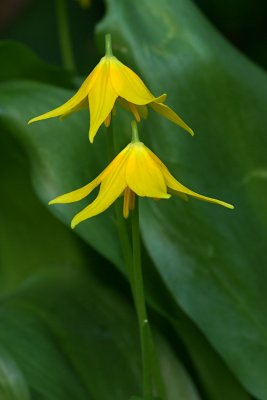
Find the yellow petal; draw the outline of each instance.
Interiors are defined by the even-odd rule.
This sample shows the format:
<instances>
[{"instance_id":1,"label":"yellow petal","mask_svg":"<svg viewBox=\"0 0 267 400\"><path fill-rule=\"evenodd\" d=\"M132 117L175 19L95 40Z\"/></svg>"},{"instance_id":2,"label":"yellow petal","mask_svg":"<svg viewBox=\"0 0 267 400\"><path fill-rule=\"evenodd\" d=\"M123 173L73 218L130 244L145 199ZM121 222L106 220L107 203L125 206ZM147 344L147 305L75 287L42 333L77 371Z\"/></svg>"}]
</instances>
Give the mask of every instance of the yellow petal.
<instances>
[{"instance_id":1,"label":"yellow petal","mask_svg":"<svg viewBox=\"0 0 267 400\"><path fill-rule=\"evenodd\" d=\"M102 181L99 193L96 199L89 205L75 216L72 221L71 226L73 228L78 224L84 220L90 218L99 214L106 210L115 200L119 197L126 187L125 172L125 160L127 159L128 151L124 151L128 148L126 148L119 155L120 157L117 156L109 166L108 174L107 172L104 177L102 175Z\"/></svg>"},{"instance_id":2,"label":"yellow petal","mask_svg":"<svg viewBox=\"0 0 267 400\"><path fill-rule=\"evenodd\" d=\"M103 62L96 78L89 92L88 98L89 102L90 116L90 123L89 138L91 143L92 143L97 132L102 123L104 122L112 110L116 99L118 96L112 85L110 75L110 61L111 57L105 57L105 62Z\"/></svg>"},{"instance_id":3,"label":"yellow petal","mask_svg":"<svg viewBox=\"0 0 267 400\"><path fill-rule=\"evenodd\" d=\"M92 190L96 188L96 186L100 184L101 176L103 174L101 174L91 182L83 187L65 194L57 197L49 202L49 205L54 204L59 204L76 202L82 199L88 195L92 192Z\"/></svg>"},{"instance_id":4,"label":"yellow petal","mask_svg":"<svg viewBox=\"0 0 267 400\"><path fill-rule=\"evenodd\" d=\"M127 162L126 171L126 178L127 184L131 190L140 196L143 196L159 198L169 198L170 196L167 192L167 188L164 179L163 175L160 168L150 155L146 146L140 142L130 144L130 151Z\"/></svg>"},{"instance_id":5,"label":"yellow petal","mask_svg":"<svg viewBox=\"0 0 267 400\"><path fill-rule=\"evenodd\" d=\"M133 210L135 207L135 193L128 187L125 188L124 192L123 213L123 217L127 219L129 215L129 210Z\"/></svg>"},{"instance_id":6,"label":"yellow petal","mask_svg":"<svg viewBox=\"0 0 267 400\"><path fill-rule=\"evenodd\" d=\"M48 112L36 117L31 119L28 124L38 121L55 117L63 116L64 117L68 115L77 110L81 109L85 104L84 102L87 101L87 95L97 76L98 72L104 62L103 63L103 58L98 65L94 69L86 79L81 86L75 95L70 98L67 102L60 106Z\"/></svg>"},{"instance_id":7,"label":"yellow petal","mask_svg":"<svg viewBox=\"0 0 267 400\"><path fill-rule=\"evenodd\" d=\"M191 134L193 136L194 136L194 132L193 131L177 114L167 106L165 104L161 103L153 102L154 103L150 103L149 105L153 110L162 115L171 121L180 126L185 130Z\"/></svg>"},{"instance_id":8,"label":"yellow petal","mask_svg":"<svg viewBox=\"0 0 267 400\"><path fill-rule=\"evenodd\" d=\"M134 104L139 105L144 105L157 100L148 89L138 75L136 74L129 68L119 61L116 57L112 57L111 64L111 78L113 86L119 96Z\"/></svg>"},{"instance_id":9,"label":"yellow petal","mask_svg":"<svg viewBox=\"0 0 267 400\"><path fill-rule=\"evenodd\" d=\"M212 198L201 195L187 188L175 179L170 173L166 167L163 169L163 173L166 181L167 186L173 190L178 192L180 194L184 194L192 196L200 200L204 201L221 205L227 208L232 209L234 208L234 206L228 203Z\"/></svg>"},{"instance_id":10,"label":"yellow petal","mask_svg":"<svg viewBox=\"0 0 267 400\"><path fill-rule=\"evenodd\" d=\"M135 118L137 122L140 122L141 120L137 107L135 104L128 102L130 110Z\"/></svg>"}]
</instances>

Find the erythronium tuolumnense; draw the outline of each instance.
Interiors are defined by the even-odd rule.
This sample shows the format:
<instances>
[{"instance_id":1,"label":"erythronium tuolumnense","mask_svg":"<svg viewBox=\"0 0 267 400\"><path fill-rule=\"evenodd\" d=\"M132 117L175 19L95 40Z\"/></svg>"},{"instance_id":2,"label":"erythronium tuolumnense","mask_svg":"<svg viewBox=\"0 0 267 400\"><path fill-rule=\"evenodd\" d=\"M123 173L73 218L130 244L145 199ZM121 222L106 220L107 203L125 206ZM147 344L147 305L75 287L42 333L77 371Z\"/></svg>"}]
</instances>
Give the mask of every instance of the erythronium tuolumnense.
<instances>
[{"instance_id":1,"label":"erythronium tuolumnense","mask_svg":"<svg viewBox=\"0 0 267 400\"><path fill-rule=\"evenodd\" d=\"M134 208L134 203L135 195L142 197L150 197L154 199L169 199L173 193L184 198L192 196L200 200L218 204L228 208L233 209L232 205L219 200L201 195L187 188L176 180L170 173L167 168L156 155L139 140L136 123L134 120L132 124L133 134L132 142L124 148L102 172L93 181L81 188L60 196L49 202L49 204L64 203L70 203L78 201L90 194L100 184L100 190L95 200L74 217L71 224L72 228L83 221L99 214L106 210L120 195L124 196L123 214L126 219L130 210Z\"/></svg>"},{"instance_id":2,"label":"erythronium tuolumnense","mask_svg":"<svg viewBox=\"0 0 267 400\"><path fill-rule=\"evenodd\" d=\"M146 118L148 112L147 105L157 112L181 127L193 135L193 131L176 113L163 103L166 98L166 93L158 97L154 97L139 77L133 71L118 60L112 53L110 35L106 35L106 55L101 59L99 63L85 80L75 95L62 105L46 113L31 119L29 123L55 117L64 117L76 111L89 107L90 113L90 119L89 140L92 143L97 132L102 123L109 126L113 109L116 101L124 108L131 112L137 121Z\"/></svg>"}]
</instances>

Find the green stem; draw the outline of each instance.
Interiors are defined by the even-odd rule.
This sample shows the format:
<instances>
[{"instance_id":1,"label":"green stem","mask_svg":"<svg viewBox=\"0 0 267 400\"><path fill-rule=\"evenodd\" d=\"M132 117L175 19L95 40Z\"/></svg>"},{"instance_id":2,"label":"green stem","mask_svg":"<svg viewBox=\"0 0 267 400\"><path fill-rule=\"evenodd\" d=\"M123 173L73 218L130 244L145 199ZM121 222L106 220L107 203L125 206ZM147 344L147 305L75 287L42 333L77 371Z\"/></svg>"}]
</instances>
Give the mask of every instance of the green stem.
<instances>
[{"instance_id":1,"label":"green stem","mask_svg":"<svg viewBox=\"0 0 267 400\"><path fill-rule=\"evenodd\" d=\"M151 343L150 328L147 316L144 291L142 272L141 255L140 240L139 217L138 196L136 199L135 208L132 213L132 232L133 254L133 261L132 265L133 269L132 275L133 279L132 285L134 293L138 319L141 343L143 370L143 394L144 398L152 398L153 391L152 378L151 348Z\"/></svg>"},{"instance_id":2,"label":"green stem","mask_svg":"<svg viewBox=\"0 0 267 400\"><path fill-rule=\"evenodd\" d=\"M59 41L61 50L61 54L63 65L67 70L76 71L76 69L71 42L69 24L67 12L66 1L64 0L57 0L56 4L57 8L57 17L58 23Z\"/></svg>"},{"instance_id":3,"label":"green stem","mask_svg":"<svg viewBox=\"0 0 267 400\"><path fill-rule=\"evenodd\" d=\"M106 34L105 37L105 55L111 57L113 56L112 47L112 45L111 34Z\"/></svg>"}]
</instances>

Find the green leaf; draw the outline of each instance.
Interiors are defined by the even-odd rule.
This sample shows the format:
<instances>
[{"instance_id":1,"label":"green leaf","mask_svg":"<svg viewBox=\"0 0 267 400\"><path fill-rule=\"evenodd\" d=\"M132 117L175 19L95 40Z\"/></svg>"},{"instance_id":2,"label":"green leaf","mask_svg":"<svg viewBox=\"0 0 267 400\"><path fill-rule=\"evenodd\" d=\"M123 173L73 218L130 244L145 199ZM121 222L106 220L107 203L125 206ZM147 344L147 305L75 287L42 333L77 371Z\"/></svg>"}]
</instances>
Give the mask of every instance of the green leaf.
<instances>
[{"instance_id":1,"label":"green leaf","mask_svg":"<svg viewBox=\"0 0 267 400\"><path fill-rule=\"evenodd\" d=\"M53 67L43 62L27 47L17 42L7 41L2 41L0 44L1 60L0 81L24 79L36 80L65 87L72 87L71 82L73 78L72 74L58 67Z\"/></svg>"},{"instance_id":2,"label":"green leaf","mask_svg":"<svg viewBox=\"0 0 267 400\"><path fill-rule=\"evenodd\" d=\"M84 259L80 253L81 246L72 234L50 214L36 198L33 192L29 176L29 166L22 149L12 136L1 133L0 138L1 155L0 166L0 176L1 186L0 207L1 224L0 229L0 252L1 256L0 271L1 278L0 283L0 293L3 294L12 291L37 269L42 270L52 269L59 264L66 265L74 265L83 263Z\"/></svg>"},{"instance_id":3,"label":"green leaf","mask_svg":"<svg viewBox=\"0 0 267 400\"><path fill-rule=\"evenodd\" d=\"M0 398L6 400L30 400L30 396L29 389L26 382L24 377L21 371L14 360L6 350L0 346Z\"/></svg>"}]
</instances>

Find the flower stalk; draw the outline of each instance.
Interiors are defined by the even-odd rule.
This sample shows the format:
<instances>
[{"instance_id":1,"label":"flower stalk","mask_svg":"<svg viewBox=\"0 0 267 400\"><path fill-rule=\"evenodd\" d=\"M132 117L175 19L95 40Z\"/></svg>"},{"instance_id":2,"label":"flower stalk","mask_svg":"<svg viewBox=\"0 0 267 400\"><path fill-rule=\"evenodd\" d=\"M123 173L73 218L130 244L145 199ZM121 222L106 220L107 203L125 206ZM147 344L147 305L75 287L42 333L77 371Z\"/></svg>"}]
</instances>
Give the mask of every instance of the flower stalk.
<instances>
[{"instance_id":1,"label":"flower stalk","mask_svg":"<svg viewBox=\"0 0 267 400\"><path fill-rule=\"evenodd\" d=\"M137 197L134 210L132 212L132 240L133 252L132 273L129 275L133 278L131 284L135 301L140 333L142 357L143 371L143 394L144 398L151 398L153 393L152 372L152 367L150 349L150 329L146 310L144 289L142 272L140 239L139 218L139 214L138 197Z\"/></svg>"},{"instance_id":2,"label":"flower stalk","mask_svg":"<svg viewBox=\"0 0 267 400\"><path fill-rule=\"evenodd\" d=\"M106 34L105 37L105 55L109 57L112 57L113 56L112 47L111 34Z\"/></svg>"}]
</instances>

